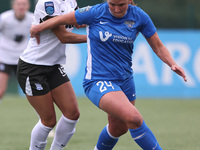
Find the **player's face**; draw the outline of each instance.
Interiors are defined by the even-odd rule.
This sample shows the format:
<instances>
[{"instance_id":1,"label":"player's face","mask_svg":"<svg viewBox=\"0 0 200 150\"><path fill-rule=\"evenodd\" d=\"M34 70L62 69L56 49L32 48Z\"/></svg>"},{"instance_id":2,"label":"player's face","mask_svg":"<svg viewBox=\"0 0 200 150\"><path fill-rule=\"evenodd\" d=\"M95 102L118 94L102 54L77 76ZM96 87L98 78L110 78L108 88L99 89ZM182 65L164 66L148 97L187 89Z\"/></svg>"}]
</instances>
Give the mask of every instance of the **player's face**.
<instances>
[{"instance_id":1,"label":"player's face","mask_svg":"<svg viewBox=\"0 0 200 150\"><path fill-rule=\"evenodd\" d=\"M126 13L127 12L128 6L130 2L130 0L107 0L109 7L110 11L115 17L119 18L123 17Z\"/></svg>"},{"instance_id":2,"label":"player's face","mask_svg":"<svg viewBox=\"0 0 200 150\"><path fill-rule=\"evenodd\" d=\"M30 6L29 5L29 1L27 0L15 0L13 3L12 9L13 8L14 9L16 17L19 19L24 17L26 12L27 12L27 9L28 11Z\"/></svg>"}]
</instances>

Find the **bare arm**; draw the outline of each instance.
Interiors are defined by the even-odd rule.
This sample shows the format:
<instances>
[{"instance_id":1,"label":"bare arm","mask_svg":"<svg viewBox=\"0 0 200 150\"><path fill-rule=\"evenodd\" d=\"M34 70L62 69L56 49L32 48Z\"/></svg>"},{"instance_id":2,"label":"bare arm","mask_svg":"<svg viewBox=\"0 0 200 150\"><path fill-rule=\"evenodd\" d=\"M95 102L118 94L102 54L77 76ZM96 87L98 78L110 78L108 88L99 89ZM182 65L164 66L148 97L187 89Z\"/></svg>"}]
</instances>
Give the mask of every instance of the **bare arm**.
<instances>
[{"instance_id":1,"label":"bare arm","mask_svg":"<svg viewBox=\"0 0 200 150\"><path fill-rule=\"evenodd\" d=\"M170 53L163 43L161 41L157 33L157 31L154 35L149 38L146 39L149 44L158 57L165 63L170 67L171 67L171 69L179 75L183 77L184 81L188 81L187 80L184 70L176 64L176 63L173 59Z\"/></svg>"},{"instance_id":2,"label":"bare arm","mask_svg":"<svg viewBox=\"0 0 200 150\"><path fill-rule=\"evenodd\" d=\"M30 37L37 37L38 34L40 34L38 33L47 29L52 29L61 25L77 25L77 22L75 17L75 13L74 11L67 14L58 16L57 16L48 20L45 21L38 25L32 25L30 31L30 35L31 33Z\"/></svg>"},{"instance_id":3,"label":"bare arm","mask_svg":"<svg viewBox=\"0 0 200 150\"><path fill-rule=\"evenodd\" d=\"M65 27L64 26L61 26L57 27L53 29L52 30L57 37L61 42L61 43L65 44L63 43L83 43L87 42L87 37L86 35L82 35L73 33L66 31Z\"/></svg>"}]
</instances>

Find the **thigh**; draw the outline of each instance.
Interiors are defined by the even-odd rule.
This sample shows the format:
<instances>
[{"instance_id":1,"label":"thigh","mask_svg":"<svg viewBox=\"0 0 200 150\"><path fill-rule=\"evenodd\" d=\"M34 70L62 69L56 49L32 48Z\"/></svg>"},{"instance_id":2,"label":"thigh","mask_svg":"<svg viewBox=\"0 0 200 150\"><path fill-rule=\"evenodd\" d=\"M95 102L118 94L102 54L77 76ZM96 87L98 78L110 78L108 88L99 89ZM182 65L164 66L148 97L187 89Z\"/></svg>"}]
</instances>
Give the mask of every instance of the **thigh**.
<instances>
[{"instance_id":1,"label":"thigh","mask_svg":"<svg viewBox=\"0 0 200 150\"><path fill-rule=\"evenodd\" d=\"M108 114L109 132L110 130L111 135L116 136L114 137L118 137L124 134L128 131L128 127L126 123L122 120L117 117L116 117L112 115ZM131 104L134 105L135 105L135 101L131 101Z\"/></svg>"},{"instance_id":2,"label":"thigh","mask_svg":"<svg viewBox=\"0 0 200 150\"><path fill-rule=\"evenodd\" d=\"M79 113L78 104L76 98L76 96L70 81L68 81L57 87L52 90L51 92L53 99L53 100L58 107L61 111L65 117L69 118L67 119L77 120L79 117Z\"/></svg>"},{"instance_id":3,"label":"thigh","mask_svg":"<svg viewBox=\"0 0 200 150\"><path fill-rule=\"evenodd\" d=\"M116 117L112 115L108 114L109 131L110 133L112 133L110 134L116 137L118 137L124 134L128 131L128 127L126 123L127 122L125 122L117 117ZM132 105L135 105L135 101L131 101Z\"/></svg>"},{"instance_id":4,"label":"thigh","mask_svg":"<svg viewBox=\"0 0 200 150\"><path fill-rule=\"evenodd\" d=\"M2 97L5 92L6 91L9 78L9 75L7 73L1 72L0 73L0 99Z\"/></svg>"},{"instance_id":5,"label":"thigh","mask_svg":"<svg viewBox=\"0 0 200 150\"><path fill-rule=\"evenodd\" d=\"M109 114L118 118L124 121L125 122L132 120L134 117L135 119L137 118L141 120L142 117L138 110L135 107L129 100L126 96L122 91L116 91L114 92L110 92L105 94L100 100L99 107L103 110Z\"/></svg>"},{"instance_id":6,"label":"thigh","mask_svg":"<svg viewBox=\"0 0 200 150\"><path fill-rule=\"evenodd\" d=\"M29 102L33 107L39 116L43 124L49 127L53 127L55 125L56 121L56 116L54 107L52 97L50 93L50 92L46 94L41 96L30 96L26 95Z\"/></svg>"},{"instance_id":7,"label":"thigh","mask_svg":"<svg viewBox=\"0 0 200 150\"><path fill-rule=\"evenodd\" d=\"M0 84L1 82L0 86L4 86L7 85L8 79L9 79L9 75L7 73L1 72L0 73Z\"/></svg>"}]
</instances>

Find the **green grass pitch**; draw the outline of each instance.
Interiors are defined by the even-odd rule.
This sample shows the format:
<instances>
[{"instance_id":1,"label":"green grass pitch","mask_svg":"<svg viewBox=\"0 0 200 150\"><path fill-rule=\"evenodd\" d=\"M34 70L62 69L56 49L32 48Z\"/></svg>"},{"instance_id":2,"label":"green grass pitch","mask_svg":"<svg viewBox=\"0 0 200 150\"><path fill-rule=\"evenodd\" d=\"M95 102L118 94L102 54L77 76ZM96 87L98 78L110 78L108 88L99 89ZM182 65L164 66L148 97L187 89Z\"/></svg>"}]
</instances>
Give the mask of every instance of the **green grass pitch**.
<instances>
[{"instance_id":1,"label":"green grass pitch","mask_svg":"<svg viewBox=\"0 0 200 150\"><path fill-rule=\"evenodd\" d=\"M144 117L146 123L154 133L157 139L164 150L200 150L200 100L189 100L167 99L162 100L137 99L136 102L136 106ZM28 150L30 139L30 134L33 127L37 122L38 118L35 112L28 102L26 98L21 97L17 95L10 95L6 94L0 106L0 150ZM107 118L106 114L99 109L94 106L87 98L78 98L79 107L81 114L80 119L76 127L76 131L74 135L68 144L65 150L93 150L99 135L102 129L107 123ZM131 139L130 133L126 132L128 133L121 137L114 150L140 150L136 143ZM46 148L48 150L53 139L48 137L48 142ZM57 108L57 121L61 115Z\"/></svg>"}]
</instances>

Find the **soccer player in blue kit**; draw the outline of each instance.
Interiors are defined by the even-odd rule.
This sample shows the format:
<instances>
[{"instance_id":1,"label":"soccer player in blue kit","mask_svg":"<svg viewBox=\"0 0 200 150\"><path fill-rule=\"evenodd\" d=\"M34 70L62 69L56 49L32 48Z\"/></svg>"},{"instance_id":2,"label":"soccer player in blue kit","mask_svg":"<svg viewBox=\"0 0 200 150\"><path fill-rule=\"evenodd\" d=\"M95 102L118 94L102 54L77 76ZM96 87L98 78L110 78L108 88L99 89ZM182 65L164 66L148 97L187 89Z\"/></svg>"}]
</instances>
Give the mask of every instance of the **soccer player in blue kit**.
<instances>
[{"instance_id":1,"label":"soccer player in blue kit","mask_svg":"<svg viewBox=\"0 0 200 150\"><path fill-rule=\"evenodd\" d=\"M184 81L188 81L183 69L177 65L171 56L167 48L163 44L158 36L155 26L148 15L140 8L134 5L129 5L132 0L108 0L104 3L85 7L68 14L56 17L38 25L32 27L30 31L32 37L36 37L39 41L38 33L44 30L53 28L59 25L70 24L78 25L86 24L87 33L88 55L83 86L87 97L98 107L108 114L108 123L102 131L99 137L95 150L111 150L117 142L120 136L124 134L129 130L132 137L137 144L144 150L162 150L162 149L152 132L148 127L143 119L142 115L139 112L134 105L136 97L135 86L133 77L132 62L133 44L139 32L141 32L153 50L161 60L169 66L174 71L179 75L183 77Z\"/></svg>"}]
</instances>

